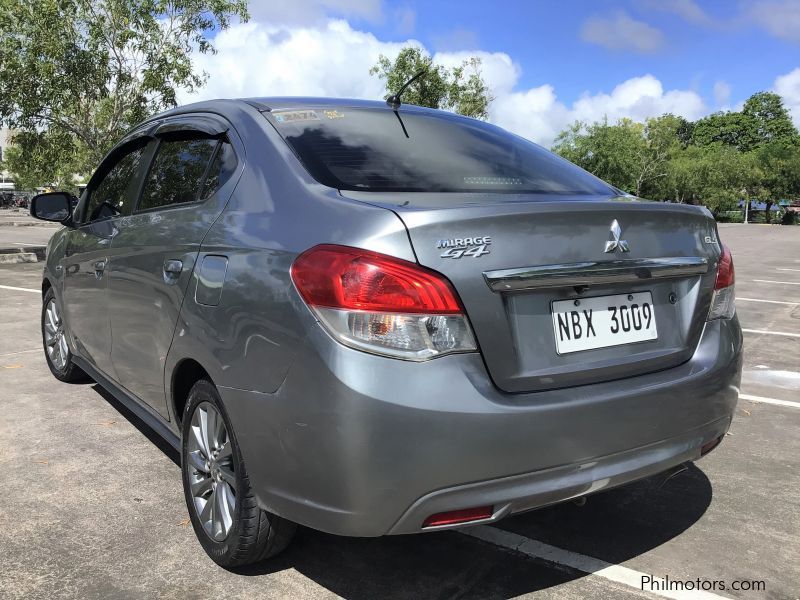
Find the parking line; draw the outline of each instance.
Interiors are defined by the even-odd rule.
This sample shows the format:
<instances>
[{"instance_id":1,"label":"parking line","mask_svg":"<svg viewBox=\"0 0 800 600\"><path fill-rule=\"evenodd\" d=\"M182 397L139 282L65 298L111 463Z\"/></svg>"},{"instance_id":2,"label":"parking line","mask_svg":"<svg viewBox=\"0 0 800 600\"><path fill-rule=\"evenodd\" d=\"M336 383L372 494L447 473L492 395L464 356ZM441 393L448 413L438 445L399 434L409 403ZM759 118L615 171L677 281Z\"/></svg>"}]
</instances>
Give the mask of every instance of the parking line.
<instances>
[{"instance_id":1,"label":"parking line","mask_svg":"<svg viewBox=\"0 0 800 600\"><path fill-rule=\"evenodd\" d=\"M41 294L41 290L26 288L16 287L12 286L0 285L0 289L5 289L14 291L33 292L31 293Z\"/></svg>"},{"instance_id":2,"label":"parking line","mask_svg":"<svg viewBox=\"0 0 800 600\"><path fill-rule=\"evenodd\" d=\"M667 587L663 579L622 566L560 548L510 532L489 526L478 526L460 531L461 533L528 556L615 582L642 592L642 582L646 577L658 588ZM666 598L685 600L692 599L718 600L726 597L705 591L651 590L648 585L647 591L654 595Z\"/></svg>"},{"instance_id":3,"label":"parking line","mask_svg":"<svg viewBox=\"0 0 800 600\"><path fill-rule=\"evenodd\" d=\"M755 402L770 404L781 406L785 406L800 409L800 402L796 402L784 400L770 398L750 395L746 394L739 394L739 398L750 401Z\"/></svg>"},{"instance_id":4,"label":"parking line","mask_svg":"<svg viewBox=\"0 0 800 600\"><path fill-rule=\"evenodd\" d=\"M0 354L0 357L4 357L16 355L26 353L42 352L42 350L40 349L35 349L31 350L26 350Z\"/></svg>"},{"instance_id":5,"label":"parking line","mask_svg":"<svg viewBox=\"0 0 800 600\"><path fill-rule=\"evenodd\" d=\"M779 301L771 300L757 299L740 297L736 297L736 301L755 302L794 306L800 303L800 301L796 302Z\"/></svg>"},{"instance_id":6,"label":"parking line","mask_svg":"<svg viewBox=\"0 0 800 600\"><path fill-rule=\"evenodd\" d=\"M768 283L772 284L793 285L800 285L800 282L794 282L780 281L772 280L754 279L753 282Z\"/></svg>"},{"instance_id":7,"label":"parking line","mask_svg":"<svg viewBox=\"0 0 800 600\"><path fill-rule=\"evenodd\" d=\"M783 332L763 330L750 329L742 328L742 331L748 333L760 334L771 335L777 335L791 337L795 337L800 338L800 333Z\"/></svg>"},{"instance_id":8,"label":"parking line","mask_svg":"<svg viewBox=\"0 0 800 600\"><path fill-rule=\"evenodd\" d=\"M776 268L776 270L781 271L785 271L800 272L800 269L790 268Z\"/></svg>"}]
</instances>

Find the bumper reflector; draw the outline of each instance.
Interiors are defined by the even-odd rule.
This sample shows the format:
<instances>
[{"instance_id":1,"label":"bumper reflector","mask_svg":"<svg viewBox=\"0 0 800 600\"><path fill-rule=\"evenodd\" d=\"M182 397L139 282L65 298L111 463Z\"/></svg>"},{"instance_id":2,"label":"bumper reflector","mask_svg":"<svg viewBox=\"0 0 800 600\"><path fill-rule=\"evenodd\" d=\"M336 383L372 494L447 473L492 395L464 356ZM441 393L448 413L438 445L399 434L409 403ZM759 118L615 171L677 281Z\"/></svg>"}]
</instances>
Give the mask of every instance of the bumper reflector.
<instances>
[{"instance_id":1,"label":"bumper reflector","mask_svg":"<svg viewBox=\"0 0 800 600\"><path fill-rule=\"evenodd\" d=\"M434 514L425 519L423 524L423 528L458 524L487 519L493 515L493 506L480 507L457 510Z\"/></svg>"},{"instance_id":2,"label":"bumper reflector","mask_svg":"<svg viewBox=\"0 0 800 600\"><path fill-rule=\"evenodd\" d=\"M701 446L701 456L705 455L718 446L722 440L722 435L720 437L713 439Z\"/></svg>"}]
</instances>

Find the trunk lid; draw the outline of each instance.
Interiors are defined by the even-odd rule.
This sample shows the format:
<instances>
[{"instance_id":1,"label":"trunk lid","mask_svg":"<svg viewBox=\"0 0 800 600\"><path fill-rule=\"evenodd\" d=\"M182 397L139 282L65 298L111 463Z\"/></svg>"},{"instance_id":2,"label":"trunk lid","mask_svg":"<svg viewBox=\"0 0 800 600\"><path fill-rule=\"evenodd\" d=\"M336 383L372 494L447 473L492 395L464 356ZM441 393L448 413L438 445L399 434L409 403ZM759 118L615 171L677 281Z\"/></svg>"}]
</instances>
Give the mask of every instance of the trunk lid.
<instances>
[{"instance_id":1,"label":"trunk lid","mask_svg":"<svg viewBox=\"0 0 800 600\"><path fill-rule=\"evenodd\" d=\"M509 392L527 392L612 380L676 366L692 357L703 330L715 281L716 263L720 252L715 223L707 211L698 207L642 201L629 198L485 195L387 194L344 192L347 196L394 210L406 225L418 262L447 276L458 292L466 309L491 378L500 389ZM607 302L590 298L612 296L639 303L650 294L657 338L609 346L572 351L552 315L553 303L566 301L604 309ZM563 352L557 352L556 339L560 334ZM602 314L594 321L597 328L609 325L599 321ZM611 229L615 220L619 226L619 236Z\"/></svg>"}]
</instances>

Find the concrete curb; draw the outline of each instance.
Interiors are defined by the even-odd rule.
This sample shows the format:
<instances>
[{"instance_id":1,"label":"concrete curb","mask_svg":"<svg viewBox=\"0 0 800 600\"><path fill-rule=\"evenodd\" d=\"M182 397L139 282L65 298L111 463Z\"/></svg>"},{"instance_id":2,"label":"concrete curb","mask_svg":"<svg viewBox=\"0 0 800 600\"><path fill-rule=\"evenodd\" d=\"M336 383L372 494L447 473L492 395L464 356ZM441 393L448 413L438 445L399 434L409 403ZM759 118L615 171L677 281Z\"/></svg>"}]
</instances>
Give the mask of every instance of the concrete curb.
<instances>
[{"instance_id":1,"label":"concrete curb","mask_svg":"<svg viewBox=\"0 0 800 600\"><path fill-rule=\"evenodd\" d=\"M34 263L45 259L46 251L46 246L29 246L31 247L9 248L0 248L0 264Z\"/></svg>"},{"instance_id":2,"label":"concrete curb","mask_svg":"<svg viewBox=\"0 0 800 600\"><path fill-rule=\"evenodd\" d=\"M37 256L33 253L17 253L15 254L0 254L0 264L9 264L30 263L34 263L38 262Z\"/></svg>"}]
</instances>

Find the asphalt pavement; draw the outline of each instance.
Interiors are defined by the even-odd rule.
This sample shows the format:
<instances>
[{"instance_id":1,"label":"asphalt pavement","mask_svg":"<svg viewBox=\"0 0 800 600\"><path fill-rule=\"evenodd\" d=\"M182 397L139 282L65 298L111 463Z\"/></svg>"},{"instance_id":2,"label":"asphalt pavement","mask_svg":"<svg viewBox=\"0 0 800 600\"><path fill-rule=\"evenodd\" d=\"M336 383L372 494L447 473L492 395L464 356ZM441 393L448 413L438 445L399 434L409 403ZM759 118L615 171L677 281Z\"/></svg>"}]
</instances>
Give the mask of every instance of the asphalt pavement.
<instances>
[{"instance_id":1,"label":"asphalt pavement","mask_svg":"<svg viewBox=\"0 0 800 600\"><path fill-rule=\"evenodd\" d=\"M800 226L720 225L720 236L733 250L736 272L737 309L745 334L746 354L739 406L731 431L717 450L673 478L655 477L589 497L584 506L568 503L509 518L494 526L451 532L369 539L337 537L302 528L286 553L261 566L233 572L218 568L202 551L187 520L176 454L128 411L96 385L68 385L54 380L44 363L39 332L41 263L0 265L0 543L0 598L336 598L360 599L387 598L674 598L674 592L641 588L642 577L715 584L705 597L800 599L800 235ZM13 243L26 227L0 226L0 247ZM30 235L50 236L46 228Z\"/></svg>"}]
</instances>

